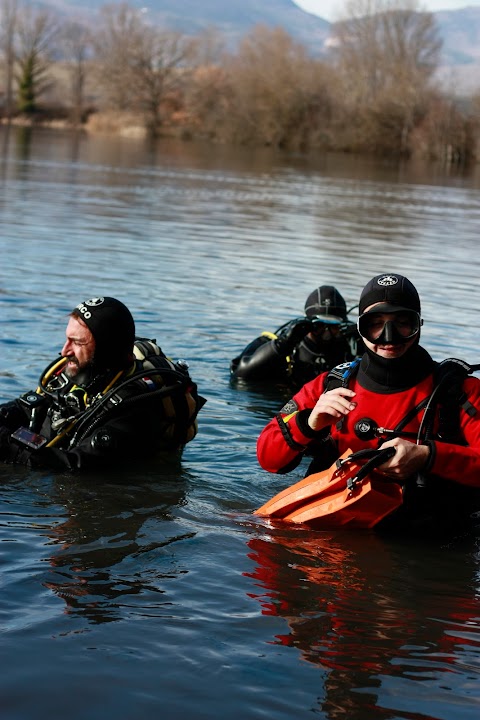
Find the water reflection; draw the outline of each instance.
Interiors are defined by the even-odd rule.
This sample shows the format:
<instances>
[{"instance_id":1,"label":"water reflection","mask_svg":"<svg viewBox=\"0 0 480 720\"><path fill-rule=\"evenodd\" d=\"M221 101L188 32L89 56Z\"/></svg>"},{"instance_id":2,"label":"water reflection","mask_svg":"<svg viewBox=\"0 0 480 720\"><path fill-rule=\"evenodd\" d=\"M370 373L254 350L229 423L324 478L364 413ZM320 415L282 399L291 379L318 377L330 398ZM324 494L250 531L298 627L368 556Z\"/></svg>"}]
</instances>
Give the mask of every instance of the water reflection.
<instances>
[{"instance_id":1,"label":"water reflection","mask_svg":"<svg viewBox=\"0 0 480 720\"><path fill-rule=\"evenodd\" d=\"M193 537L194 533L184 533L175 523L175 509L186 504L187 477L164 472L160 482L146 481L144 475L113 483L93 484L86 479L63 482L56 480L50 499L65 509L65 519L53 525L44 533L47 538L47 545L56 549L48 558L51 569L43 585L64 601L66 614L80 614L93 623L113 622L134 615L157 616L171 614L171 604L166 587L167 583L186 572L175 560L175 544Z\"/></svg>"},{"instance_id":2,"label":"water reflection","mask_svg":"<svg viewBox=\"0 0 480 720\"><path fill-rule=\"evenodd\" d=\"M475 538L459 540L459 565L451 549L427 544L420 549L422 558L415 560L415 543L391 544L372 533L342 534L312 533L300 530L272 530L271 535L252 538L248 544L255 567L249 575L259 589L250 595L261 603L262 614L283 617L289 630L270 639L271 643L298 649L303 659L325 670L324 695L318 702L329 720L350 717L367 720L373 711L376 718L452 718L471 702L468 686L472 676L479 680L477 662L480 649L480 599L478 581L478 557L466 550L476 544ZM408 687L407 699L389 698L390 677L396 677L394 687ZM426 578L425 569L429 555L437 566ZM443 709L439 712L433 691L440 695ZM431 689L427 700L421 687L422 681ZM444 577L449 577L448 590L444 583Z\"/></svg>"},{"instance_id":3,"label":"water reflection","mask_svg":"<svg viewBox=\"0 0 480 720\"><path fill-rule=\"evenodd\" d=\"M268 148L251 148L217 145L202 141L188 142L176 139L134 139L118 136L92 135L76 130L60 130L7 125L0 128L4 162L30 159L33 152L35 157L57 162L79 162L87 164L127 168L139 167L156 169L163 166L192 170L234 171L245 174L245 178L252 173L266 179L274 174L280 179L291 182L299 172L311 177L313 187L318 176L346 179L353 182L369 180L380 183L414 183L428 185L444 185L480 188L480 164L465 165L430 163L417 159L410 161L343 154L313 152L307 153L287 153Z\"/></svg>"},{"instance_id":4,"label":"water reflection","mask_svg":"<svg viewBox=\"0 0 480 720\"><path fill-rule=\"evenodd\" d=\"M230 380L230 386L235 392L236 402L247 412L258 420L260 419L266 423L270 421L272 417L292 396L292 389L285 386L270 384L259 384Z\"/></svg>"}]
</instances>

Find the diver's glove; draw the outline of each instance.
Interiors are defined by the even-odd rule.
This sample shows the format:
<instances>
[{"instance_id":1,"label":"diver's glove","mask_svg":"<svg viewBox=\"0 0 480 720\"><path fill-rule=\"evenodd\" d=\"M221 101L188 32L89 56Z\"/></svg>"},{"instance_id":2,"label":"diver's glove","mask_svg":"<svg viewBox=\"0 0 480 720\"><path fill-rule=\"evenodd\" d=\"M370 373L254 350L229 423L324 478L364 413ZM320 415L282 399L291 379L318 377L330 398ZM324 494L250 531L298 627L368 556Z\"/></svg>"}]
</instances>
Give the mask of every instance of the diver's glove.
<instances>
[{"instance_id":1,"label":"diver's glove","mask_svg":"<svg viewBox=\"0 0 480 720\"><path fill-rule=\"evenodd\" d=\"M14 431L19 426L27 424L29 419L21 407L18 401L14 400L4 404L0 408L0 426L5 427L10 430L10 432Z\"/></svg>"},{"instance_id":2,"label":"diver's glove","mask_svg":"<svg viewBox=\"0 0 480 720\"><path fill-rule=\"evenodd\" d=\"M296 345L311 331L313 325L312 320L306 317L301 317L291 321L281 328L274 342L277 350L281 354L287 355L291 353Z\"/></svg>"},{"instance_id":3,"label":"diver's glove","mask_svg":"<svg viewBox=\"0 0 480 720\"><path fill-rule=\"evenodd\" d=\"M9 453L10 445L10 441L11 431L4 426L0 426L0 460L5 460Z\"/></svg>"}]
</instances>

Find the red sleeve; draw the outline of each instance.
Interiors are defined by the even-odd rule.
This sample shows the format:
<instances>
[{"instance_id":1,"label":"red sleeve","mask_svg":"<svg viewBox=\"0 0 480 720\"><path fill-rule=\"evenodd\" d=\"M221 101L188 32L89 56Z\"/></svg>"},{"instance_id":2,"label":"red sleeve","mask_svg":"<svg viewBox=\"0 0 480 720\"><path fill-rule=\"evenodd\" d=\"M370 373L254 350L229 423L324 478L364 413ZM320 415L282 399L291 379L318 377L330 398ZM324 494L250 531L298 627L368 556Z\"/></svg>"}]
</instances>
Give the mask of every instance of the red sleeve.
<instances>
[{"instance_id":1,"label":"red sleeve","mask_svg":"<svg viewBox=\"0 0 480 720\"><path fill-rule=\"evenodd\" d=\"M287 472L296 467L309 443L318 436L318 432L309 429L306 422L306 418L310 413L323 391L324 382L327 372L304 385L271 421L267 425L261 433L257 442L257 458L262 468L270 472L277 473Z\"/></svg>"},{"instance_id":2,"label":"red sleeve","mask_svg":"<svg viewBox=\"0 0 480 720\"><path fill-rule=\"evenodd\" d=\"M431 472L435 475L458 482L465 485L480 487L480 380L475 377L468 377L464 384L464 388L469 402L476 410L476 414L472 415L462 408L460 410L460 428L468 446L462 446L435 441L435 456Z\"/></svg>"}]
</instances>

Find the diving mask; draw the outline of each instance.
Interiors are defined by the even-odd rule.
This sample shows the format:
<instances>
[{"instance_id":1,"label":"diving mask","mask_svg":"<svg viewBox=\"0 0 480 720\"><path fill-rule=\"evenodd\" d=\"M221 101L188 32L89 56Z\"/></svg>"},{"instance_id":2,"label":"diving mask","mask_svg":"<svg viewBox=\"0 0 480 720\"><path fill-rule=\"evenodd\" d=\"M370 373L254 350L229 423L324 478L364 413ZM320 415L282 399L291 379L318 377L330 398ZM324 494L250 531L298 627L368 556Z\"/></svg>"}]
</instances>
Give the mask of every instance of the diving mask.
<instances>
[{"instance_id":1,"label":"diving mask","mask_svg":"<svg viewBox=\"0 0 480 720\"><path fill-rule=\"evenodd\" d=\"M418 313L412 310L403 309L387 312L377 312L371 310L361 315L358 319L358 328L360 335L368 341L376 345L397 345L406 343L416 336L419 332L423 321Z\"/></svg>"}]
</instances>

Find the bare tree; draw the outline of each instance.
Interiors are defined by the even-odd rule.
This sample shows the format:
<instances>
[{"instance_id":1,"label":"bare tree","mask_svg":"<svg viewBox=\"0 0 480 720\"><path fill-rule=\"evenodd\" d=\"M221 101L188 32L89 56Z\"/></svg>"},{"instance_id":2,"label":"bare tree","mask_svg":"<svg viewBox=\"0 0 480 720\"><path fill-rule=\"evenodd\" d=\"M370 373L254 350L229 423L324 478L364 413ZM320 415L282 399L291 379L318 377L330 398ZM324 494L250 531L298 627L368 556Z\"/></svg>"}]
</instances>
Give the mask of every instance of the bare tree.
<instances>
[{"instance_id":1,"label":"bare tree","mask_svg":"<svg viewBox=\"0 0 480 720\"><path fill-rule=\"evenodd\" d=\"M97 81L104 98L105 106L119 110L129 110L133 107L134 80L131 62L137 47L142 45L144 26L140 12L124 3L114 5L110 4L102 7L100 13L99 24L93 37L97 67Z\"/></svg>"},{"instance_id":2,"label":"bare tree","mask_svg":"<svg viewBox=\"0 0 480 720\"><path fill-rule=\"evenodd\" d=\"M438 64L441 47L441 42L433 14L419 11L417 2L413 0L349 0L346 4L346 18L335 26L337 66L341 74L345 96L350 107L350 112L362 120L357 126L364 135L369 134L373 144L396 146L400 152L408 152L410 134L419 118L424 114L430 79Z\"/></svg>"},{"instance_id":3,"label":"bare tree","mask_svg":"<svg viewBox=\"0 0 480 720\"><path fill-rule=\"evenodd\" d=\"M321 63L310 58L305 48L293 40L283 29L258 26L245 36L238 51L225 64L230 90L225 121L227 137L245 143L255 142L279 147L307 145L312 133L329 112L330 100L325 70Z\"/></svg>"},{"instance_id":4,"label":"bare tree","mask_svg":"<svg viewBox=\"0 0 480 720\"><path fill-rule=\"evenodd\" d=\"M197 67L214 66L222 65L226 50L225 38L219 29L214 26L209 26L197 34L195 38L194 48L195 58L195 64Z\"/></svg>"},{"instance_id":5,"label":"bare tree","mask_svg":"<svg viewBox=\"0 0 480 720\"><path fill-rule=\"evenodd\" d=\"M151 133L155 134L163 123L162 109L168 106L172 111L182 105L180 94L186 80L186 75L191 70L189 61L193 53L193 41L180 33L147 28L143 36L143 43L137 47L132 59L132 70L135 80L133 91L135 105L141 109L144 114L147 126Z\"/></svg>"},{"instance_id":6,"label":"bare tree","mask_svg":"<svg viewBox=\"0 0 480 720\"><path fill-rule=\"evenodd\" d=\"M212 139L218 137L220 124L223 117L228 91L227 77L224 70L225 50L225 38L217 28L211 26L196 36L193 48L192 71L187 74L183 94L185 106L183 134L188 137L196 133Z\"/></svg>"},{"instance_id":7,"label":"bare tree","mask_svg":"<svg viewBox=\"0 0 480 720\"><path fill-rule=\"evenodd\" d=\"M480 115L473 99L471 105L466 107L452 96L448 97L439 94L431 100L429 111L421 125L415 129L414 150L430 159L440 160L445 164L451 164L462 165L467 164L476 158L480 149L478 143L480 124L479 119Z\"/></svg>"},{"instance_id":8,"label":"bare tree","mask_svg":"<svg viewBox=\"0 0 480 720\"><path fill-rule=\"evenodd\" d=\"M185 136L196 134L212 139L217 139L222 136L223 128L226 118L229 117L228 109L231 92L227 74L221 65L213 64L198 65L190 75L184 96L185 100L185 124L183 131Z\"/></svg>"},{"instance_id":9,"label":"bare tree","mask_svg":"<svg viewBox=\"0 0 480 720\"><path fill-rule=\"evenodd\" d=\"M67 23L62 29L61 34L61 44L68 72L69 82L72 121L75 127L81 124L85 103L85 88L87 73L87 67L89 56L91 60L92 52L91 36L90 29L78 22L72 21Z\"/></svg>"},{"instance_id":10,"label":"bare tree","mask_svg":"<svg viewBox=\"0 0 480 720\"><path fill-rule=\"evenodd\" d=\"M32 115L38 108L38 99L50 85L48 74L52 64L52 55L54 44L58 31L58 25L54 14L47 10L38 10L30 6L25 5L19 14L17 23L18 35L17 59L18 105L20 112Z\"/></svg>"},{"instance_id":11,"label":"bare tree","mask_svg":"<svg viewBox=\"0 0 480 720\"><path fill-rule=\"evenodd\" d=\"M18 0L1 0L0 8L1 16L0 43L0 50L3 56L5 71L5 115L8 120L11 119L13 111L13 87L15 56L15 51L14 44L18 13Z\"/></svg>"},{"instance_id":12,"label":"bare tree","mask_svg":"<svg viewBox=\"0 0 480 720\"><path fill-rule=\"evenodd\" d=\"M146 126L153 133L157 132L163 121L162 110L169 101L173 102L173 94L182 87L194 46L192 40L176 32L167 32L148 24L143 13L132 8L127 4L123 3L119 5L110 5L102 8L102 24L95 38L99 68L98 81L105 95L107 106L121 110L134 110L143 114Z\"/></svg>"}]
</instances>

